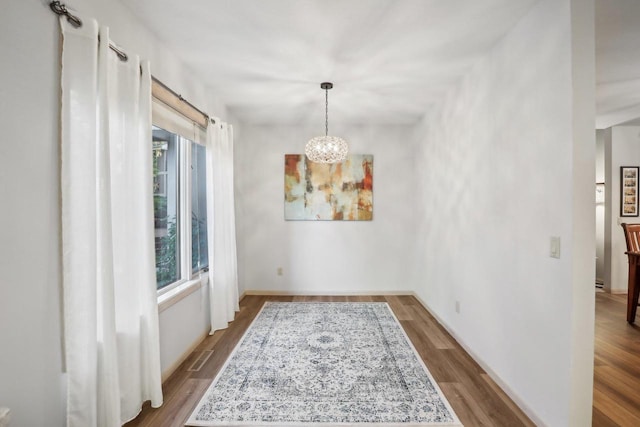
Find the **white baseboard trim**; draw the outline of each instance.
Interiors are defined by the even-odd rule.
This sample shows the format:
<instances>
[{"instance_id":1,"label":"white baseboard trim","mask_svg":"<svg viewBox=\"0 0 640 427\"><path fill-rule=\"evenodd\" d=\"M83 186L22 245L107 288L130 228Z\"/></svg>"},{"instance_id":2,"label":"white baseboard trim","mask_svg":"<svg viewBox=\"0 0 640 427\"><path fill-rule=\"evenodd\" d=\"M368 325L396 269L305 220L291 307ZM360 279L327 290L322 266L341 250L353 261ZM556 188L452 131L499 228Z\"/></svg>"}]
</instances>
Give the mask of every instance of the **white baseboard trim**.
<instances>
[{"instance_id":1,"label":"white baseboard trim","mask_svg":"<svg viewBox=\"0 0 640 427\"><path fill-rule=\"evenodd\" d=\"M471 357L511 399L537 426L544 427L546 425L516 393L479 357L447 324L432 310L430 308L428 304L424 301L414 292L411 293L416 299L438 322Z\"/></svg>"},{"instance_id":2,"label":"white baseboard trim","mask_svg":"<svg viewBox=\"0 0 640 427\"><path fill-rule=\"evenodd\" d=\"M245 296L253 295L254 296L356 296L379 295L390 295L397 296L414 295L413 291L349 291L274 291L251 290L247 290L242 293L240 300Z\"/></svg>"},{"instance_id":3,"label":"white baseboard trim","mask_svg":"<svg viewBox=\"0 0 640 427\"><path fill-rule=\"evenodd\" d=\"M161 377L161 381L164 383L180 366L196 349L209 334L208 331L204 331L183 353L178 359L167 368L163 370Z\"/></svg>"}]
</instances>

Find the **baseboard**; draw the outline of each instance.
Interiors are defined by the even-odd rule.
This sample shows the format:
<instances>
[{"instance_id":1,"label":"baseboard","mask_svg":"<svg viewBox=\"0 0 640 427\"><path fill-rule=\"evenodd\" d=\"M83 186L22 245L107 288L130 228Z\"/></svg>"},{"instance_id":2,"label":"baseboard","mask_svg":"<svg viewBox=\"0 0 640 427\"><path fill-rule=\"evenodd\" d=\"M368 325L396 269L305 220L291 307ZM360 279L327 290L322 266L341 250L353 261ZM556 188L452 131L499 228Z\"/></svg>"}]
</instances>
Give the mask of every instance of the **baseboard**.
<instances>
[{"instance_id":1,"label":"baseboard","mask_svg":"<svg viewBox=\"0 0 640 427\"><path fill-rule=\"evenodd\" d=\"M209 336L208 331L204 331L183 353L175 362L170 365L167 369L163 370L161 377L163 383L176 371L187 358L191 355L207 336Z\"/></svg>"},{"instance_id":2,"label":"baseboard","mask_svg":"<svg viewBox=\"0 0 640 427\"><path fill-rule=\"evenodd\" d=\"M544 427L546 425L516 393L477 355L447 324L434 311L430 309L429 305L418 296L415 292L411 292L411 294L438 322L471 357L489 376L534 423L538 426Z\"/></svg>"},{"instance_id":3,"label":"baseboard","mask_svg":"<svg viewBox=\"0 0 640 427\"><path fill-rule=\"evenodd\" d=\"M627 290L625 289L609 289L609 292L612 294L620 295L621 294L627 294Z\"/></svg>"},{"instance_id":4,"label":"baseboard","mask_svg":"<svg viewBox=\"0 0 640 427\"><path fill-rule=\"evenodd\" d=\"M249 290L242 293L240 300L246 296L252 295L259 296L358 296L381 295L395 295L399 296L408 295L414 295L414 291L345 291L296 291L273 291Z\"/></svg>"}]
</instances>

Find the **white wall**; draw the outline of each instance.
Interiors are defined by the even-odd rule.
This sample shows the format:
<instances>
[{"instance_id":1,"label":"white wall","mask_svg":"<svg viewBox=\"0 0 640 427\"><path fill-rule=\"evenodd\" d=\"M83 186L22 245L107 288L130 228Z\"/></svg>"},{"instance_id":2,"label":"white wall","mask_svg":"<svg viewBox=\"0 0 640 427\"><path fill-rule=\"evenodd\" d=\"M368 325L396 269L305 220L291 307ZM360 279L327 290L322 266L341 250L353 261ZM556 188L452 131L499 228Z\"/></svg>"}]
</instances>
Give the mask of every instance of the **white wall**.
<instances>
[{"instance_id":1,"label":"white wall","mask_svg":"<svg viewBox=\"0 0 640 427\"><path fill-rule=\"evenodd\" d=\"M592 338L595 229L593 204L594 154L593 109L580 110L577 101L593 106L593 81L577 79L573 71L580 70L593 80L593 60L575 53L572 41L584 41L586 53L593 43L593 27L587 23L594 4L587 1L577 5L568 1L542 0L527 14L463 80L437 113L426 117L416 136L422 149L416 156L420 192L419 223L416 235L421 243L417 295L538 423L551 426L590 425ZM549 258L550 236L561 237L561 259ZM582 331L574 331L575 324L582 324ZM583 90L584 100L575 94Z\"/></svg>"},{"instance_id":2,"label":"white wall","mask_svg":"<svg viewBox=\"0 0 640 427\"><path fill-rule=\"evenodd\" d=\"M0 302L0 405L12 409L12 426L64 426L65 383L62 374L62 357L60 301L59 193L58 106L57 90L59 86L57 22L45 5L31 1L4 5L0 18L0 82L0 127L4 136L0 148L0 224Z\"/></svg>"},{"instance_id":3,"label":"white wall","mask_svg":"<svg viewBox=\"0 0 640 427\"><path fill-rule=\"evenodd\" d=\"M0 53L3 65L0 70L0 122L4 140L0 147L0 198L4 207L0 211L0 220L5 226L0 229L0 405L12 409L12 426L65 426L66 385L63 371L62 352L59 184L59 33L57 17L49 10L48 1L13 2L0 13ZM151 60L153 74L208 113L226 118L226 108L209 95L210 91L198 82L153 35L141 25L119 1L88 0L76 3L82 15L96 17L101 24L110 26L112 38L126 51ZM201 302L206 296L206 289L202 289L160 314L162 359L163 369L173 364L192 342L208 331L208 307Z\"/></svg>"},{"instance_id":4,"label":"white wall","mask_svg":"<svg viewBox=\"0 0 640 427\"><path fill-rule=\"evenodd\" d=\"M613 183L611 158L612 156L612 129L608 128L603 130L599 130L604 142L605 158L605 179L606 185L604 211L604 289L611 292L611 280L612 268L611 249L612 227L612 216L613 212L612 203L613 199L612 194L615 190Z\"/></svg>"},{"instance_id":5,"label":"white wall","mask_svg":"<svg viewBox=\"0 0 640 427\"><path fill-rule=\"evenodd\" d=\"M416 194L420 190L414 179L413 158L415 148L411 143L411 128L403 126L337 126L331 131L349 141L351 153L374 154L373 190L374 196L373 221L284 221L284 154L303 153L306 142L321 129L290 126L254 126L243 124L235 142L237 231L238 236L239 276L242 291L273 291L293 293L323 293L330 294L411 291L411 273L413 269L415 208ZM283 276L277 276L277 267L283 267Z\"/></svg>"},{"instance_id":6,"label":"white wall","mask_svg":"<svg viewBox=\"0 0 640 427\"><path fill-rule=\"evenodd\" d=\"M159 317L161 366L164 380L168 377L203 338L210 331L208 279L204 278L204 285L198 290L161 312Z\"/></svg>"},{"instance_id":7,"label":"white wall","mask_svg":"<svg viewBox=\"0 0 640 427\"><path fill-rule=\"evenodd\" d=\"M605 272L605 204L604 200L600 203L596 203L595 207L596 215L596 282L604 284ZM605 182L605 151L604 132L601 130L596 130L596 182L602 183ZM605 192L610 191L610 183L605 183Z\"/></svg>"},{"instance_id":8,"label":"white wall","mask_svg":"<svg viewBox=\"0 0 640 427\"><path fill-rule=\"evenodd\" d=\"M606 165L606 174L607 190L611 193L607 197L607 204L605 216L605 289L615 293L627 293L628 261L625 254L626 244L621 223L640 223L639 217L620 217L620 166L640 166L640 126L618 126L604 130L604 139L607 156Z\"/></svg>"}]
</instances>

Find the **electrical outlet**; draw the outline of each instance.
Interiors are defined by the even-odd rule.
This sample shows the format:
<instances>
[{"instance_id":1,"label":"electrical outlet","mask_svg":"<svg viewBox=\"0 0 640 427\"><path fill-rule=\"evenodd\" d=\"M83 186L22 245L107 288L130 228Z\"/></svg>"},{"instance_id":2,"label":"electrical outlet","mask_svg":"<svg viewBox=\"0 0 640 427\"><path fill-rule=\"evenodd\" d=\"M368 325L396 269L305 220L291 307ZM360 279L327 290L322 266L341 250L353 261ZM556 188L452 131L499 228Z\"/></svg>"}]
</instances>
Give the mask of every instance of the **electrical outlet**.
<instances>
[{"instance_id":1,"label":"electrical outlet","mask_svg":"<svg viewBox=\"0 0 640 427\"><path fill-rule=\"evenodd\" d=\"M455 309L456 313L460 314L460 303L461 302L457 301L455 303Z\"/></svg>"},{"instance_id":2,"label":"electrical outlet","mask_svg":"<svg viewBox=\"0 0 640 427\"><path fill-rule=\"evenodd\" d=\"M561 251L560 252L561 245L561 241L559 236L551 236L550 239L550 253L549 255L550 257L559 259Z\"/></svg>"},{"instance_id":3,"label":"electrical outlet","mask_svg":"<svg viewBox=\"0 0 640 427\"><path fill-rule=\"evenodd\" d=\"M277 274L278 276L282 276L283 274L283 269L282 267L278 267L277 270Z\"/></svg>"}]
</instances>

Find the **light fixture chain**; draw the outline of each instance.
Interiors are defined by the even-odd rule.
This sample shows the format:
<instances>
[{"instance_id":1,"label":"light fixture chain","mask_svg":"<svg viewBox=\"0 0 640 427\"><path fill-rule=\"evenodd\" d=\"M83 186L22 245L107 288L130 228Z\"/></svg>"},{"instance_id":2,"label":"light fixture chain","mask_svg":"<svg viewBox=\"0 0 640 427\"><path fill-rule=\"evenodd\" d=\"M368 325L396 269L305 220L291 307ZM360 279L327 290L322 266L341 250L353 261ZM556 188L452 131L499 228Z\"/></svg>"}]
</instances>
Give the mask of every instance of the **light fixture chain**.
<instances>
[{"instance_id":1,"label":"light fixture chain","mask_svg":"<svg viewBox=\"0 0 640 427\"><path fill-rule=\"evenodd\" d=\"M325 89L325 136L329 135L328 134L328 89Z\"/></svg>"}]
</instances>

